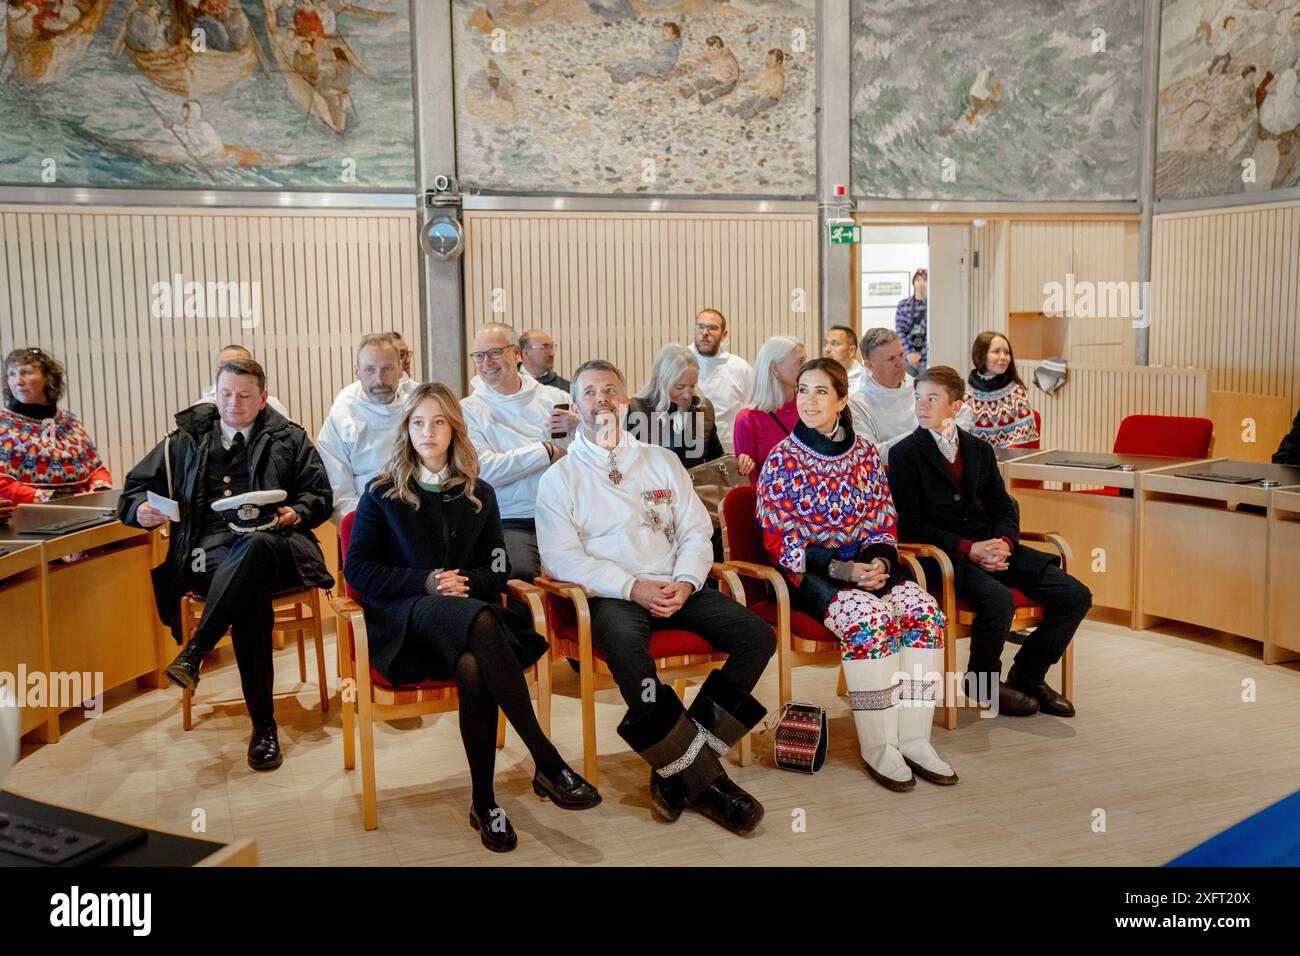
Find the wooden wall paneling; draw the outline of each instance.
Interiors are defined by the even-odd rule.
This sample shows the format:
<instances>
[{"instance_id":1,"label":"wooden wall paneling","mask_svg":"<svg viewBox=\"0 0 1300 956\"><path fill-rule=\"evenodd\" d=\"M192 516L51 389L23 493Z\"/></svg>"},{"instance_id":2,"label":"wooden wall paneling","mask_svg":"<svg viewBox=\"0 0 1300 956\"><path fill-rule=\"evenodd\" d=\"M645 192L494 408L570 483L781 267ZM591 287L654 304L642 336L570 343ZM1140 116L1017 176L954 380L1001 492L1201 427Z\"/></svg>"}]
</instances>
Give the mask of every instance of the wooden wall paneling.
<instances>
[{"instance_id":1,"label":"wooden wall paneling","mask_svg":"<svg viewBox=\"0 0 1300 956\"><path fill-rule=\"evenodd\" d=\"M519 330L536 325L547 328L560 346L559 367L567 375L583 359L599 353L622 366L633 390L640 387L660 346L668 341L690 342L694 313L706 306L716 306L729 317L732 350L751 359L762 341L772 334L796 334L813 355L821 347L816 295L816 225L812 216L551 213L484 212L467 213L466 226L470 252L465 259L467 297L466 334L486 320L483 297L490 294L489 275L502 274L508 300L514 304L505 319ZM793 289L804 289L805 312L795 313L791 307Z\"/></svg>"},{"instance_id":2,"label":"wooden wall paneling","mask_svg":"<svg viewBox=\"0 0 1300 956\"><path fill-rule=\"evenodd\" d=\"M337 391L352 380L351 350L360 331L400 328L419 339L414 213L291 213L269 209L210 214L171 209L85 209L51 207L38 210L0 208L0 343L6 349L33 344L54 353L68 368L68 388L63 404L82 418L117 481L171 427L173 413L193 402L211 381L214 353L227 342L244 341L267 367L271 388L313 436ZM176 274L185 282L252 282L259 291L260 326L244 330L238 317L188 317L182 315L154 316L152 286L161 281L169 290Z\"/></svg>"},{"instance_id":3,"label":"wooden wall paneling","mask_svg":"<svg viewBox=\"0 0 1300 956\"><path fill-rule=\"evenodd\" d=\"M1300 345L1296 317L1300 299L1300 203L1291 203L1156 216L1153 246L1153 302L1152 361L1167 365L1198 365L1208 369L1213 390L1286 397L1293 408L1300 403Z\"/></svg>"}]
</instances>

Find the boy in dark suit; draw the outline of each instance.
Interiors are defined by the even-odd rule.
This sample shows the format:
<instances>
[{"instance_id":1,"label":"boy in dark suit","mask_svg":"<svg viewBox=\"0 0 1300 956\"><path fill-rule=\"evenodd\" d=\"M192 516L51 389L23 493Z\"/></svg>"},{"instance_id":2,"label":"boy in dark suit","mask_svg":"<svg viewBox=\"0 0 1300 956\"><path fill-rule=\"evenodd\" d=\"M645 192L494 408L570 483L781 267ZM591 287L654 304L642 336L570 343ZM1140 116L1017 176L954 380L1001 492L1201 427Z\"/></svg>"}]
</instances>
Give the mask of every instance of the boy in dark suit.
<instances>
[{"instance_id":1,"label":"boy in dark suit","mask_svg":"<svg viewBox=\"0 0 1300 956\"><path fill-rule=\"evenodd\" d=\"M915 380L918 429L891 448L889 459L890 484L899 520L899 540L935 545L947 552L954 566L956 595L974 611L969 667L963 683L966 696L992 706L992 688L999 687L997 709L1007 715L1026 716L1041 710L1062 717L1074 716L1072 703L1047 685L1045 676L1050 666L1059 660L1091 606L1090 589L1060 569L1057 556L1019 545L1019 507L1004 488L993 447L953 425L965 391L965 382L951 367L937 366L924 370ZM1002 684L1000 680L1002 651L1016 610L1012 587L1046 609L1043 621L1026 640Z\"/></svg>"}]
</instances>

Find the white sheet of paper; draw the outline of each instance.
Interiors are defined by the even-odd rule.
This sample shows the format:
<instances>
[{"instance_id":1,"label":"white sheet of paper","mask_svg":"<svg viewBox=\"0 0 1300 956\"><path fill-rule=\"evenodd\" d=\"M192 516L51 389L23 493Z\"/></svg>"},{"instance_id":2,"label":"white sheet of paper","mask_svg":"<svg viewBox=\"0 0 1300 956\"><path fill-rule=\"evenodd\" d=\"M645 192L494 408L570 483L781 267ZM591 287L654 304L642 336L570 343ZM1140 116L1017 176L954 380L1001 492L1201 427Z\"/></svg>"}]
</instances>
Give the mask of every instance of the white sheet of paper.
<instances>
[{"instance_id":1,"label":"white sheet of paper","mask_svg":"<svg viewBox=\"0 0 1300 956\"><path fill-rule=\"evenodd\" d=\"M149 491L147 495L147 504L152 508L167 516L172 522L180 522L179 505L177 501Z\"/></svg>"}]
</instances>

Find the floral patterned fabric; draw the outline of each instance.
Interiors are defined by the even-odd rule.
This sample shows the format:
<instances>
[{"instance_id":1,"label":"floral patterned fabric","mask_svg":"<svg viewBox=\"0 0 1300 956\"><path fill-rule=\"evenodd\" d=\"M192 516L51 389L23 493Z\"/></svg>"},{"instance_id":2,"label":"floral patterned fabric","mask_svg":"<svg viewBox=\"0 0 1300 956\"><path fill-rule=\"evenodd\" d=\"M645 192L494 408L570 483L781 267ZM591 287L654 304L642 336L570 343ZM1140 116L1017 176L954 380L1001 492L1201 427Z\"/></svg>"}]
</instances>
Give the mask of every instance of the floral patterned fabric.
<instances>
[{"instance_id":1,"label":"floral patterned fabric","mask_svg":"<svg viewBox=\"0 0 1300 956\"><path fill-rule=\"evenodd\" d=\"M946 620L934 598L912 581L895 586L881 598L859 589L847 589L840 591L827 610L825 624L840 640L842 660L882 659L897 654L905 647L927 650L942 649Z\"/></svg>"}]
</instances>

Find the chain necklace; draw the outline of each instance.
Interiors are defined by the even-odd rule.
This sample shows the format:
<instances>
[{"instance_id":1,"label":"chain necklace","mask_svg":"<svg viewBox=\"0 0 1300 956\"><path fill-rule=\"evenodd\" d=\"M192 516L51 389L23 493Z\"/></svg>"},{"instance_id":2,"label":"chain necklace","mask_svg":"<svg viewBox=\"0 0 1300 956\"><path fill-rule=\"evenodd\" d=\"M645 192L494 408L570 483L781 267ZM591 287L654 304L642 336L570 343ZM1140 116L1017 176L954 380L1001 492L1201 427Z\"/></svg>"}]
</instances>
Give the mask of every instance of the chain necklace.
<instances>
[{"instance_id":1,"label":"chain necklace","mask_svg":"<svg viewBox=\"0 0 1300 956\"><path fill-rule=\"evenodd\" d=\"M608 476L611 481L614 485L619 485L624 477L618 466L616 449L611 448L608 453L608 462L610 470Z\"/></svg>"}]
</instances>

